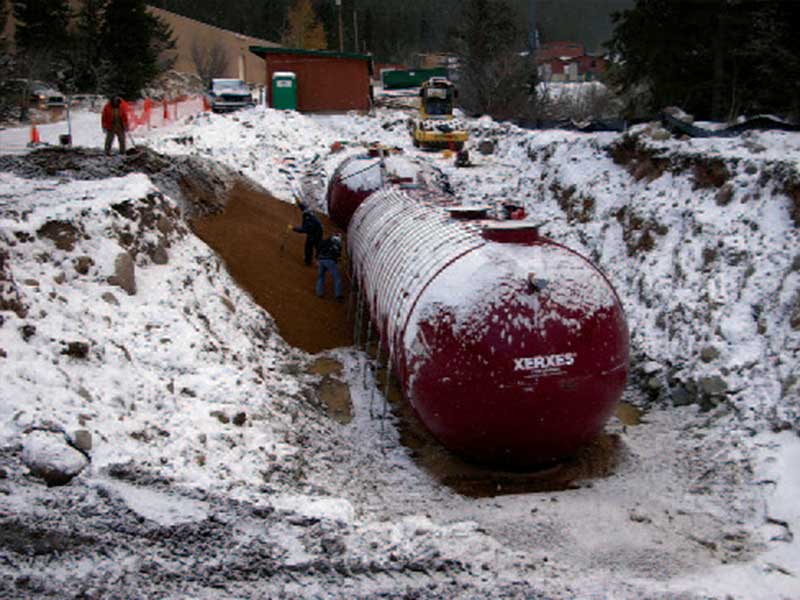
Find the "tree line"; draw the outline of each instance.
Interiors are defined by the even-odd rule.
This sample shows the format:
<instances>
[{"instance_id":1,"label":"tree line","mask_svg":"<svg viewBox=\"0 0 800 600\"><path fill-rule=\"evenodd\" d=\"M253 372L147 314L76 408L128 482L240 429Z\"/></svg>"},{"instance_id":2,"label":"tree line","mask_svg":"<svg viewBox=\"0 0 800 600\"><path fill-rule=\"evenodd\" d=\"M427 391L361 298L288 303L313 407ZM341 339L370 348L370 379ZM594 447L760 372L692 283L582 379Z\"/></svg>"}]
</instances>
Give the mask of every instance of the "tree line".
<instances>
[{"instance_id":1,"label":"tree line","mask_svg":"<svg viewBox=\"0 0 800 600\"><path fill-rule=\"evenodd\" d=\"M341 7L344 34L343 47L347 52L369 52L380 62L411 63L418 52L441 51L449 47L466 3L460 0L342 0ZM241 0L225 3L214 0L154 0L151 4L167 10L227 29L278 43L285 39L290 8L296 4L295 0ZM583 42L593 51L609 38L611 26L609 13L628 8L635 0L536 0L534 9L542 41L566 40ZM338 11L335 0L308 0L309 4L325 29L327 49L338 50ZM527 30L529 0L508 0L507 4L518 27Z\"/></svg>"},{"instance_id":2,"label":"tree line","mask_svg":"<svg viewBox=\"0 0 800 600\"><path fill-rule=\"evenodd\" d=\"M800 2L769 0L580 0L581 11L573 0L541 0L535 4L540 39L547 42L579 31L595 40L610 38L602 47L613 61L605 83L621 102L593 107L585 110L587 116L643 117L655 114L667 105L677 105L701 118L722 120L741 114L770 112L793 117L800 117L800 55ZM527 0L404 0L398 3L384 0L341 0L345 51L371 52L376 61L413 65L417 52L450 51L460 56L462 101L471 112L483 112L498 117L537 118L547 110L545 99L536 95L536 64L522 53L527 49ZM339 50L338 10L333 0L240 0L236 5L208 0L160 0L158 6L224 27L294 46ZM310 23L317 29L312 37L297 33Z\"/></svg>"},{"instance_id":3,"label":"tree line","mask_svg":"<svg viewBox=\"0 0 800 600\"><path fill-rule=\"evenodd\" d=\"M747 113L773 113L796 118L800 113L800 40L800 3L777 0L593 0L591 15L601 15L612 6L629 6L613 14L613 30L605 47L613 65L605 82L624 103L616 115L589 113L583 116L649 116L669 105L676 105L700 118L724 119ZM340 10L333 0L240 0L231 3L214 0L159 0L152 4L217 26L295 47L352 51L371 53L376 61L411 63L416 52L447 51L459 56L458 76L462 103L469 112L502 118L535 119L546 111L545 100L537 91L537 68L532 56L526 53L528 26L524 0L402 0L342 0ZM12 62L17 72L58 82L70 90L116 92L132 98L167 65L172 34L160 20L146 12L143 0L80 0L73 15L66 0L0 0L0 20L12 14L18 23L16 51L12 61L4 48L0 69ZM339 41L340 17L343 39ZM67 28L70 18L77 25Z\"/></svg>"},{"instance_id":4,"label":"tree line","mask_svg":"<svg viewBox=\"0 0 800 600\"><path fill-rule=\"evenodd\" d=\"M627 115L647 114L670 105L675 105L701 118L723 120L743 114L772 113L797 118L800 113L800 3L776 0L637 0L635 6L614 16L614 32L608 47L616 65L612 73L612 82L624 95Z\"/></svg>"},{"instance_id":5,"label":"tree line","mask_svg":"<svg viewBox=\"0 0 800 600\"><path fill-rule=\"evenodd\" d=\"M382 0L341 0L341 8L343 37L341 45L346 52L370 53L381 62L407 62L416 52L438 50L446 46L448 37L452 32L453 16L459 14L462 2L458 0L407 0L399 3ZM338 50L340 46L339 35L339 9L333 0L241 0L223 3L216 0L154 0L152 5L216 26L278 43L286 41L292 14L306 10L300 5L307 5L324 32L320 49Z\"/></svg>"}]
</instances>

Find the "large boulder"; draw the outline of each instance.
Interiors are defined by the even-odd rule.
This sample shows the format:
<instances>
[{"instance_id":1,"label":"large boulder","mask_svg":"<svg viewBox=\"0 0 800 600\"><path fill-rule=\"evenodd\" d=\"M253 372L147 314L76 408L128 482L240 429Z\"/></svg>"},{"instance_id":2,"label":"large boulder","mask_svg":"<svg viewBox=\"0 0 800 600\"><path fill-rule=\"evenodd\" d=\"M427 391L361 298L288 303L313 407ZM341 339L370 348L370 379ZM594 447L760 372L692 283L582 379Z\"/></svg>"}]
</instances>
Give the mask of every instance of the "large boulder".
<instances>
[{"instance_id":1,"label":"large boulder","mask_svg":"<svg viewBox=\"0 0 800 600\"><path fill-rule=\"evenodd\" d=\"M67 484L87 466L88 460L85 455L68 444L63 433L56 433L48 431L33 431L26 436L23 442L22 459L33 475L41 478L50 486L58 486Z\"/></svg>"}]
</instances>

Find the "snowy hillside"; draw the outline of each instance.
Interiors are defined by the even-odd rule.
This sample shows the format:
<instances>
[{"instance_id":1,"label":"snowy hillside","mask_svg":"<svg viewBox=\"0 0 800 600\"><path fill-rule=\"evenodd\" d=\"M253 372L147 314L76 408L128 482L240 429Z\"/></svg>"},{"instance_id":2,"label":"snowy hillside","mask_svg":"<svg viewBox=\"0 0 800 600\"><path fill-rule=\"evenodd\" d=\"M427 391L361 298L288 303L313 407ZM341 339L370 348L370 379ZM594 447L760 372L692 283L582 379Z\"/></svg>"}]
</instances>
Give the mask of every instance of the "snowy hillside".
<instances>
[{"instance_id":1,"label":"snowy hillside","mask_svg":"<svg viewBox=\"0 0 800 600\"><path fill-rule=\"evenodd\" d=\"M676 140L651 125L622 135L527 131L486 119L470 122L472 168L455 168L452 157L413 149L403 112L315 117L258 108L228 116L204 115L136 137L149 152L107 161L95 150L103 144L97 133L77 136L87 149L45 159L25 155L0 157L0 557L0 596L12 598L279 598L799 598L800 465L800 239L800 134L758 132L731 139ZM398 418L382 409L384 400L363 352L346 347L315 357L286 345L271 317L239 288L218 256L190 232L187 215L220 211L226 189L243 178L287 201L301 194L323 209L326 180L345 156L375 142L398 147L440 172L465 204L519 201L547 235L587 256L602 269L622 298L632 336L632 377L624 400L644 411L640 421L615 418L606 427L618 458L606 473L589 472L562 488L504 495L502 477L493 493L465 496L432 475L401 442ZM330 382L346 385L352 402L352 421L340 424L326 413L320 390ZM0 146L20 151L25 130L0 131ZM477 152L480 141L492 142L492 153Z\"/></svg>"},{"instance_id":2,"label":"snowy hillside","mask_svg":"<svg viewBox=\"0 0 800 600\"><path fill-rule=\"evenodd\" d=\"M760 430L767 424L775 428L797 428L800 411L796 373L800 343L800 277L799 224L800 140L796 134L774 133L748 134L745 139L717 140L655 141L649 128L641 128L626 135L506 132L495 159L516 166L495 193L498 197L524 198L533 220L546 222L544 232L588 255L602 267L621 295L631 324L634 365L654 402L678 404L699 404L705 411L719 406L736 412L747 426ZM452 176L466 195L479 188L471 172Z\"/></svg>"}]
</instances>

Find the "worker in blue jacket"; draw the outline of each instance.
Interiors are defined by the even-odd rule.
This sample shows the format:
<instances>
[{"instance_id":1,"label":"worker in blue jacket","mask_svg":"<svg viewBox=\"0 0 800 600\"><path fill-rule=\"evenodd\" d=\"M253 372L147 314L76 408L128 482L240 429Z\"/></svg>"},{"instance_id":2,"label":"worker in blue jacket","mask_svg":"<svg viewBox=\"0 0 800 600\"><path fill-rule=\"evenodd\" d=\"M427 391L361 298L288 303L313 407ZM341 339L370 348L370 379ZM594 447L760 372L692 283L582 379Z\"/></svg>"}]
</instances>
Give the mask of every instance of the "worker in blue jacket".
<instances>
[{"instance_id":1,"label":"worker in blue jacket","mask_svg":"<svg viewBox=\"0 0 800 600\"><path fill-rule=\"evenodd\" d=\"M331 236L320 243L317 255L318 265L318 275L316 285L316 295L320 297L324 297L326 272L330 271L333 279L334 291L335 296L338 301L343 301L343 297L341 276L337 264L341 256L342 248L341 237L338 233Z\"/></svg>"},{"instance_id":2,"label":"worker in blue jacket","mask_svg":"<svg viewBox=\"0 0 800 600\"><path fill-rule=\"evenodd\" d=\"M302 212L302 222L300 226L293 227L292 230L298 233L306 233L306 240L304 252L304 262L308 267L312 264L314 253L318 248L323 235L323 228L321 223L311 208L301 201L297 201L297 206Z\"/></svg>"}]
</instances>

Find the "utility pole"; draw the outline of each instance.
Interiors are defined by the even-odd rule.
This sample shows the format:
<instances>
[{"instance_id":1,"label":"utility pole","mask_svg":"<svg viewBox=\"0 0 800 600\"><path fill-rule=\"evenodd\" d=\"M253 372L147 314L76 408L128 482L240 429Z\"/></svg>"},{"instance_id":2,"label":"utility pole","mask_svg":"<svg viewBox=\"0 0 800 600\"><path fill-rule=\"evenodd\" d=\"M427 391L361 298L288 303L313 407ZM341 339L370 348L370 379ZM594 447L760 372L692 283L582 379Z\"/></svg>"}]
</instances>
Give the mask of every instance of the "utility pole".
<instances>
[{"instance_id":1,"label":"utility pole","mask_svg":"<svg viewBox=\"0 0 800 600\"><path fill-rule=\"evenodd\" d=\"M354 50L357 54L359 51L359 36L358 23L357 12L354 8L353 13L354 39Z\"/></svg>"},{"instance_id":2,"label":"utility pole","mask_svg":"<svg viewBox=\"0 0 800 600\"><path fill-rule=\"evenodd\" d=\"M336 5L338 8L338 18L339 40L339 49L340 53L344 53L343 27L342 12L342 0L336 0Z\"/></svg>"},{"instance_id":3,"label":"utility pole","mask_svg":"<svg viewBox=\"0 0 800 600\"><path fill-rule=\"evenodd\" d=\"M536 21L536 0L529 0L528 5L528 41L529 51L533 54L538 49L538 37Z\"/></svg>"}]
</instances>

